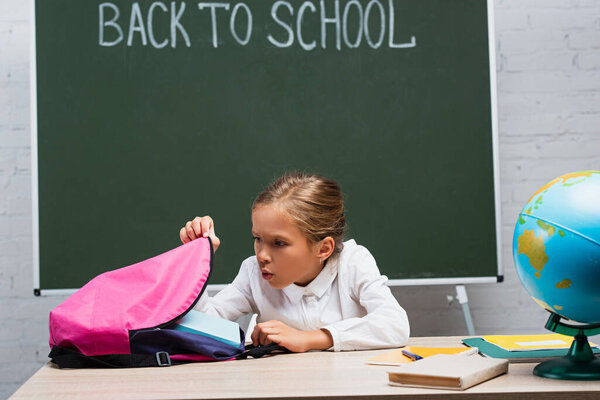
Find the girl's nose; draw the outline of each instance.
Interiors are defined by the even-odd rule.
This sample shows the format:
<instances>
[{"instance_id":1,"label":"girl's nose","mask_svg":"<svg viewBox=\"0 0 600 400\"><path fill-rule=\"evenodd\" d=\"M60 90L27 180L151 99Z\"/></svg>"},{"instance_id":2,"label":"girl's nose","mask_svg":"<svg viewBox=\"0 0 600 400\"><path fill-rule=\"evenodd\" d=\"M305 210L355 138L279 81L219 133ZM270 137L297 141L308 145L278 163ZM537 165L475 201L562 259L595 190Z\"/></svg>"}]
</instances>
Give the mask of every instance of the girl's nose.
<instances>
[{"instance_id":1,"label":"girl's nose","mask_svg":"<svg viewBox=\"0 0 600 400\"><path fill-rule=\"evenodd\" d=\"M272 260L271 259L268 253L261 247L262 248L258 248L256 253L258 261L261 263L268 263Z\"/></svg>"}]
</instances>

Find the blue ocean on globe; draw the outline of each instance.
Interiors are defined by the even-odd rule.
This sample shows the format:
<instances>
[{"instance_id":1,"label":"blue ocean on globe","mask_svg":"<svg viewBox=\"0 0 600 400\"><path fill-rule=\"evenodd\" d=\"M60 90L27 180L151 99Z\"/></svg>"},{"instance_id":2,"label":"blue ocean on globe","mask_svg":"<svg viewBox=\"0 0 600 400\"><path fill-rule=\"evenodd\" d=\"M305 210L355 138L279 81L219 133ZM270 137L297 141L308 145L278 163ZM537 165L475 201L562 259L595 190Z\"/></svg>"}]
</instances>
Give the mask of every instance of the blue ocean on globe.
<instances>
[{"instance_id":1,"label":"blue ocean on globe","mask_svg":"<svg viewBox=\"0 0 600 400\"><path fill-rule=\"evenodd\" d=\"M513 239L513 256L518 276L530 296L544 308L567 319L583 323L600 323L600 171L581 171L560 176L542 187L534 194L523 208L516 224Z\"/></svg>"}]
</instances>

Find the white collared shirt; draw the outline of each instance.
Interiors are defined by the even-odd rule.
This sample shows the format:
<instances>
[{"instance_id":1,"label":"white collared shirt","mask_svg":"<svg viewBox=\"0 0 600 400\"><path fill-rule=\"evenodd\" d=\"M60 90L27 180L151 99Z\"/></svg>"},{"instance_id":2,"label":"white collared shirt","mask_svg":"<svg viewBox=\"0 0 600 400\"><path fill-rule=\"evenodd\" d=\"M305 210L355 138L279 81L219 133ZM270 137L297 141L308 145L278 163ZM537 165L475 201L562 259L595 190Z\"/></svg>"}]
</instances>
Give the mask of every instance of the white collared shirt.
<instances>
[{"instance_id":1,"label":"white collared shirt","mask_svg":"<svg viewBox=\"0 0 600 400\"><path fill-rule=\"evenodd\" d=\"M204 294L195 308L200 311L216 315L232 321L245 314L257 313L257 323L273 320L278 320L296 329L303 330L327 329L331 333L334 345L331 349L335 351L399 347L407 344L409 336L409 325L406 313L394 297L386 285L387 277L380 274L374 258L366 248L357 244L353 239L345 242L342 251L338 257L330 260L316 278L305 287L292 284L282 289L273 289L262 276L256 257L252 256L243 261L238 274L232 283L212 298Z\"/></svg>"}]
</instances>

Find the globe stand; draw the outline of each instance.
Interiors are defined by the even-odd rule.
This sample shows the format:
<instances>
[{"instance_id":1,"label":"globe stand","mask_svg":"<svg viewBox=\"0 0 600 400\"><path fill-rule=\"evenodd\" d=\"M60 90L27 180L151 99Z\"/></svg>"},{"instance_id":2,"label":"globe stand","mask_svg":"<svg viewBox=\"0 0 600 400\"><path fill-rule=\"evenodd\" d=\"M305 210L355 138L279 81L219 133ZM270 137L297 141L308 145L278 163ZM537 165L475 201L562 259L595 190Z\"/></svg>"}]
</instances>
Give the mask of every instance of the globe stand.
<instances>
[{"instance_id":1,"label":"globe stand","mask_svg":"<svg viewBox=\"0 0 600 400\"><path fill-rule=\"evenodd\" d=\"M566 356L558 359L549 360L541 363L536 366L533 371L534 375L547 378L567 380L600 380L600 359L596 358L588 342L587 337L593 335L600 334L600 324L586 325L569 325L560 321L561 317L556 314L552 313L545 326L545 327L554 332L574 337L574 340Z\"/></svg>"}]
</instances>

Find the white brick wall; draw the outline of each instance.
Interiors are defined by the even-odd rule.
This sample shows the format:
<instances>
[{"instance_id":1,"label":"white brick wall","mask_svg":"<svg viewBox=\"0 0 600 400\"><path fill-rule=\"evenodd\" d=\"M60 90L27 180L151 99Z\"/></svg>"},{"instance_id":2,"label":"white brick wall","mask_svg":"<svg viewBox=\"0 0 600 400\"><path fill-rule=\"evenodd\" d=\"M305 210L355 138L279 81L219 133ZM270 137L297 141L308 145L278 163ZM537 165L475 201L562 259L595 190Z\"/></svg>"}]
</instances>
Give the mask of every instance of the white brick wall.
<instances>
[{"instance_id":1,"label":"white brick wall","mask_svg":"<svg viewBox=\"0 0 600 400\"><path fill-rule=\"evenodd\" d=\"M496 0L495 7L499 117L503 252L505 280L503 284L468 286L468 294L477 333L542 332L547 314L532 301L521 286L512 265L511 238L516 216L522 205L536 189L554 177L567 172L586 169L600 169L600 0ZM47 315L63 298L33 298L32 283L29 99L29 0L0 0L0 321L0 352L3 361L0 365L0 399L9 396L47 359ZM424 288L395 288L394 292L409 314L414 335L459 335L467 333L458 303L447 304L446 294L454 294L454 287L428 287Z\"/></svg>"}]
</instances>

